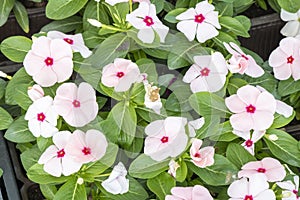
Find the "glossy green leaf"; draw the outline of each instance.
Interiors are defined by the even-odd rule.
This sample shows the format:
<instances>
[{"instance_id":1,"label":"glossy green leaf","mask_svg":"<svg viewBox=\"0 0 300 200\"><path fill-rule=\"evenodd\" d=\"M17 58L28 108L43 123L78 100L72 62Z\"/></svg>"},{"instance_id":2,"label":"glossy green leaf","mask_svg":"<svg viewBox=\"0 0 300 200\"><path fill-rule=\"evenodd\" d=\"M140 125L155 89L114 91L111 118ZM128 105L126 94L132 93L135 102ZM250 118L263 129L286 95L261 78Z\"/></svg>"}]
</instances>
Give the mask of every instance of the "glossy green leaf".
<instances>
[{"instance_id":1,"label":"glossy green leaf","mask_svg":"<svg viewBox=\"0 0 300 200\"><path fill-rule=\"evenodd\" d=\"M176 17L180 14L186 11L188 9L184 8L179 8L175 9L169 12L168 13L164 18L165 20L171 23L176 23L179 21L175 19L177 18Z\"/></svg>"},{"instance_id":2,"label":"glossy green leaf","mask_svg":"<svg viewBox=\"0 0 300 200\"><path fill-rule=\"evenodd\" d=\"M251 161L256 161L256 158L252 155L242 146L238 144L234 143L230 143L227 148L226 155L227 159L233 163L239 169L245 164Z\"/></svg>"},{"instance_id":3,"label":"glossy green leaf","mask_svg":"<svg viewBox=\"0 0 300 200\"><path fill-rule=\"evenodd\" d=\"M278 87L278 91L279 95L284 96L286 96L296 92L300 91L300 80L296 81L292 78L290 78L286 80L279 81Z\"/></svg>"},{"instance_id":4,"label":"glossy green leaf","mask_svg":"<svg viewBox=\"0 0 300 200\"><path fill-rule=\"evenodd\" d=\"M0 130L3 130L8 128L13 121L13 119L9 113L4 109L1 106L0 109Z\"/></svg>"},{"instance_id":5,"label":"glossy green leaf","mask_svg":"<svg viewBox=\"0 0 300 200\"><path fill-rule=\"evenodd\" d=\"M29 31L29 19L28 14L26 9L22 3L18 1L16 1L14 6L13 9L14 14L18 23L25 33L28 33Z\"/></svg>"},{"instance_id":6,"label":"glossy green leaf","mask_svg":"<svg viewBox=\"0 0 300 200\"><path fill-rule=\"evenodd\" d=\"M54 31L58 31L66 33L70 32L75 30L82 25L82 18L78 16L72 16L66 19L58 20L53 21L42 27L41 31L45 32Z\"/></svg>"},{"instance_id":7,"label":"glossy green leaf","mask_svg":"<svg viewBox=\"0 0 300 200\"><path fill-rule=\"evenodd\" d=\"M77 177L72 177L63 185L59 189L55 195L53 200L59 200L63 199L70 200L86 200L87 198L87 196L85 186L84 184L78 184L77 181Z\"/></svg>"},{"instance_id":8,"label":"glossy green leaf","mask_svg":"<svg viewBox=\"0 0 300 200\"><path fill-rule=\"evenodd\" d=\"M57 189L55 185L53 185L47 184L49 185L44 184L40 184L40 189L44 197L48 199L53 199L55 195L55 194L57 191Z\"/></svg>"},{"instance_id":9,"label":"glossy green leaf","mask_svg":"<svg viewBox=\"0 0 300 200\"><path fill-rule=\"evenodd\" d=\"M292 13L296 13L300 8L300 1L290 0L277 0L277 1L281 8L287 11Z\"/></svg>"},{"instance_id":10,"label":"glossy green leaf","mask_svg":"<svg viewBox=\"0 0 300 200\"><path fill-rule=\"evenodd\" d=\"M42 152L38 147L37 145L33 145L32 147L28 149L23 152L22 152L20 156L21 160L23 166L26 171L31 167L37 163L42 153Z\"/></svg>"},{"instance_id":11,"label":"glossy green leaf","mask_svg":"<svg viewBox=\"0 0 300 200\"><path fill-rule=\"evenodd\" d=\"M0 4L0 27L5 24L8 18L10 13L14 6L15 0L2 0Z\"/></svg>"},{"instance_id":12,"label":"glossy green leaf","mask_svg":"<svg viewBox=\"0 0 300 200\"><path fill-rule=\"evenodd\" d=\"M293 112L291 116L287 118L282 115L281 115L277 113L275 113L274 118L273 124L271 125L270 129L281 128L287 125L295 118L296 112Z\"/></svg>"},{"instance_id":13,"label":"glossy green leaf","mask_svg":"<svg viewBox=\"0 0 300 200\"><path fill-rule=\"evenodd\" d=\"M240 22L240 21L234 18L227 16L223 16L219 18L219 22L221 26L227 29L227 30L232 32L238 36L249 37L251 37L250 36L245 28Z\"/></svg>"},{"instance_id":14,"label":"glossy green leaf","mask_svg":"<svg viewBox=\"0 0 300 200\"><path fill-rule=\"evenodd\" d=\"M157 197L161 200L164 200L166 195L169 194L171 194L170 191L174 186L175 188L176 183L175 179L169 174L165 172L164 172L159 175L153 178L147 180L147 185L150 190L154 193L155 193Z\"/></svg>"}]
</instances>

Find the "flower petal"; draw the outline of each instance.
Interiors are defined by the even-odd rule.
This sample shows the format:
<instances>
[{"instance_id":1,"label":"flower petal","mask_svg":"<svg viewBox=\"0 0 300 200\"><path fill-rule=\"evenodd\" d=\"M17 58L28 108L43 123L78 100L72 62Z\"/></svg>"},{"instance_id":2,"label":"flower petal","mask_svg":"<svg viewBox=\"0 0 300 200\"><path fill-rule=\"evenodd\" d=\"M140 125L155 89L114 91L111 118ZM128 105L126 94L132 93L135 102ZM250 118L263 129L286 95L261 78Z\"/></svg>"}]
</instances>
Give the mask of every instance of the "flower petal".
<instances>
[{"instance_id":1,"label":"flower petal","mask_svg":"<svg viewBox=\"0 0 300 200\"><path fill-rule=\"evenodd\" d=\"M198 24L197 31L197 36L196 34L197 40L201 43L203 43L209 39L213 38L219 34L219 33L215 27L214 26L204 22L205 23Z\"/></svg>"},{"instance_id":2,"label":"flower petal","mask_svg":"<svg viewBox=\"0 0 300 200\"><path fill-rule=\"evenodd\" d=\"M189 41L193 41L195 37L196 33L197 25L194 21L195 20L184 20L186 21L181 21L178 23L177 24L177 29L185 35Z\"/></svg>"}]
</instances>

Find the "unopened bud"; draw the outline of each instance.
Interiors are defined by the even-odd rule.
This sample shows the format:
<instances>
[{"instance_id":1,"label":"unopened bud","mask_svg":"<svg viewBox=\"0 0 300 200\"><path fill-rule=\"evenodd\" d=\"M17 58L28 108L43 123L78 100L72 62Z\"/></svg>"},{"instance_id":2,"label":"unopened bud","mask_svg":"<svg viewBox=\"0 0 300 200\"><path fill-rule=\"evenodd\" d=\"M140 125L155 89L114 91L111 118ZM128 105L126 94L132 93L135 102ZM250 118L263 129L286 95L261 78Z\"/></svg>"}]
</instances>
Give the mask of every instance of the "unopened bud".
<instances>
[{"instance_id":1,"label":"unopened bud","mask_svg":"<svg viewBox=\"0 0 300 200\"><path fill-rule=\"evenodd\" d=\"M77 184L82 185L84 183L84 179L80 177L77 179Z\"/></svg>"},{"instance_id":2,"label":"unopened bud","mask_svg":"<svg viewBox=\"0 0 300 200\"><path fill-rule=\"evenodd\" d=\"M86 20L93 26L100 28L102 25L102 23L95 19L90 19L90 18Z\"/></svg>"},{"instance_id":3,"label":"unopened bud","mask_svg":"<svg viewBox=\"0 0 300 200\"><path fill-rule=\"evenodd\" d=\"M32 101L35 101L43 97L44 96L44 92L40 85L34 84L36 85L34 85L31 87L29 87L27 93L29 97Z\"/></svg>"}]
</instances>

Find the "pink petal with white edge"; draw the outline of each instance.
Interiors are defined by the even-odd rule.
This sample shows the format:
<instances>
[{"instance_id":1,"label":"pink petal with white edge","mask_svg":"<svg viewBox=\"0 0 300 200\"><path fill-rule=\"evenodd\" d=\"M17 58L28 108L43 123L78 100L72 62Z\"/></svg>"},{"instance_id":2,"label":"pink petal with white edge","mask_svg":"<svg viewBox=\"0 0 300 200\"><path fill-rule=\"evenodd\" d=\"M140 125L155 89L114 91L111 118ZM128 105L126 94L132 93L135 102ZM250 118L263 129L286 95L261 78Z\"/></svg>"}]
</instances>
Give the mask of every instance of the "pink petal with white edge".
<instances>
[{"instance_id":1,"label":"pink petal with white edge","mask_svg":"<svg viewBox=\"0 0 300 200\"><path fill-rule=\"evenodd\" d=\"M57 156L57 152L58 150L56 146L54 145L52 145L48 147L45 151L40 157L38 161L39 164L44 164L46 163L51 159Z\"/></svg>"},{"instance_id":2,"label":"pink petal with white edge","mask_svg":"<svg viewBox=\"0 0 300 200\"><path fill-rule=\"evenodd\" d=\"M245 112L246 110L247 104L246 104L242 101L241 100L238 96L238 95L234 94L236 95L232 95L226 98L225 99L225 103L227 107L230 111L234 113L238 113Z\"/></svg>"},{"instance_id":3,"label":"pink petal with white edge","mask_svg":"<svg viewBox=\"0 0 300 200\"><path fill-rule=\"evenodd\" d=\"M281 9L280 13L280 17L283 21L287 21L298 20L298 16L297 13L292 13L287 11L283 9Z\"/></svg>"},{"instance_id":4,"label":"pink petal with white edge","mask_svg":"<svg viewBox=\"0 0 300 200\"><path fill-rule=\"evenodd\" d=\"M294 108L285 103L281 101L277 100L276 103L276 111L277 113L282 115L286 118L290 117L291 116L292 116L294 110L292 109Z\"/></svg>"},{"instance_id":5,"label":"pink petal with white edge","mask_svg":"<svg viewBox=\"0 0 300 200\"><path fill-rule=\"evenodd\" d=\"M69 58L71 61L73 57L73 53L70 45L63 40L59 39L55 39L51 41L50 49L51 53L50 58L51 56L54 60L54 62L57 61L62 58Z\"/></svg>"},{"instance_id":6,"label":"pink petal with white edge","mask_svg":"<svg viewBox=\"0 0 300 200\"><path fill-rule=\"evenodd\" d=\"M37 83L43 87L49 87L54 85L57 81L57 77L56 75L51 68L52 67L45 67L41 69L37 74L33 75L33 80Z\"/></svg>"},{"instance_id":7,"label":"pink petal with white edge","mask_svg":"<svg viewBox=\"0 0 300 200\"><path fill-rule=\"evenodd\" d=\"M68 143L71 136L71 133L68 131L61 131L59 132L54 135L53 136L53 143L60 149L61 149L65 148Z\"/></svg>"},{"instance_id":8,"label":"pink petal with white edge","mask_svg":"<svg viewBox=\"0 0 300 200\"><path fill-rule=\"evenodd\" d=\"M250 114L249 114L245 112L243 113L235 114L230 117L230 122L234 130L235 129L241 131L248 131L254 128L254 122Z\"/></svg>"},{"instance_id":9,"label":"pink petal with white edge","mask_svg":"<svg viewBox=\"0 0 300 200\"><path fill-rule=\"evenodd\" d=\"M176 19L179 20L194 20L195 16L196 14L197 16L197 14L194 8L189 8L189 9L182 13L176 16Z\"/></svg>"},{"instance_id":10,"label":"pink petal with white edge","mask_svg":"<svg viewBox=\"0 0 300 200\"><path fill-rule=\"evenodd\" d=\"M300 27L299 21L290 21L285 24L285 25L280 31L281 34L288 37L292 37L296 36L299 32L299 25Z\"/></svg>"},{"instance_id":11,"label":"pink petal with white edge","mask_svg":"<svg viewBox=\"0 0 300 200\"><path fill-rule=\"evenodd\" d=\"M32 45L31 49L34 53L35 54L41 57L46 57L50 56L51 52L50 54L50 46L52 41L51 39L44 36L41 36L34 40Z\"/></svg>"},{"instance_id":12,"label":"pink petal with white edge","mask_svg":"<svg viewBox=\"0 0 300 200\"><path fill-rule=\"evenodd\" d=\"M150 44L151 43L153 43L155 36L154 30L151 28L143 28L145 29L140 29L137 35L137 36L142 42Z\"/></svg>"},{"instance_id":13,"label":"pink petal with white edge","mask_svg":"<svg viewBox=\"0 0 300 200\"><path fill-rule=\"evenodd\" d=\"M203 1L197 4L196 5L195 10L197 13L198 14L204 14L202 15L206 16L206 14L214 10L215 8L214 6L206 1Z\"/></svg>"},{"instance_id":14,"label":"pink petal with white edge","mask_svg":"<svg viewBox=\"0 0 300 200\"><path fill-rule=\"evenodd\" d=\"M251 105L256 105L256 103L257 99L261 92L255 87L250 85L246 85L238 89L237 92L238 97L247 105L253 104Z\"/></svg>"},{"instance_id":15,"label":"pink petal with white edge","mask_svg":"<svg viewBox=\"0 0 300 200\"><path fill-rule=\"evenodd\" d=\"M277 47L276 49L272 51L269 57L269 65L272 67L278 67L283 65L286 64L287 61L287 57L290 57L283 51L282 51L280 47Z\"/></svg>"},{"instance_id":16,"label":"pink petal with white edge","mask_svg":"<svg viewBox=\"0 0 300 200\"><path fill-rule=\"evenodd\" d=\"M194 21L195 20L185 20L183 21L179 21L181 22L177 23L177 29L185 35L189 41L193 41L195 38L196 33L197 25Z\"/></svg>"},{"instance_id":17,"label":"pink petal with white edge","mask_svg":"<svg viewBox=\"0 0 300 200\"><path fill-rule=\"evenodd\" d=\"M60 83L65 81L69 79L71 76L73 72L73 63L72 59L68 58L65 57L57 61L53 64L52 68L55 73L57 77L57 82Z\"/></svg>"},{"instance_id":18,"label":"pink petal with white edge","mask_svg":"<svg viewBox=\"0 0 300 200\"><path fill-rule=\"evenodd\" d=\"M40 72L41 69L46 66L45 61L46 57L45 56L41 57L42 56L37 56L31 49L26 55L23 62L24 67L27 73L31 76L32 76Z\"/></svg>"},{"instance_id":19,"label":"pink petal with white edge","mask_svg":"<svg viewBox=\"0 0 300 200\"><path fill-rule=\"evenodd\" d=\"M273 68L275 78L279 80L287 80L292 74L291 68L288 65L284 64L278 67Z\"/></svg>"},{"instance_id":20,"label":"pink petal with white edge","mask_svg":"<svg viewBox=\"0 0 300 200\"><path fill-rule=\"evenodd\" d=\"M45 163L43 168L45 172L49 173L51 175L56 177L60 177L62 174L62 169L61 160L62 159L58 158L55 157L51 159L46 163Z\"/></svg>"},{"instance_id":21,"label":"pink petal with white edge","mask_svg":"<svg viewBox=\"0 0 300 200\"><path fill-rule=\"evenodd\" d=\"M197 198L201 197L201 200L213 200L212 196L211 195L208 190L204 187L199 185L195 185L193 188L192 195L192 199L199 199Z\"/></svg>"},{"instance_id":22,"label":"pink petal with white edge","mask_svg":"<svg viewBox=\"0 0 300 200\"><path fill-rule=\"evenodd\" d=\"M264 92L262 92L258 97L255 105L258 111L259 110L266 111L271 113L274 114L276 109L276 101L273 95L270 93L266 91Z\"/></svg>"},{"instance_id":23,"label":"pink petal with white edge","mask_svg":"<svg viewBox=\"0 0 300 200\"><path fill-rule=\"evenodd\" d=\"M198 24L197 30L197 34L196 36L197 40L201 43L203 43L208 40L212 38L213 38L219 34L219 33L215 27L207 23L200 23L202 24Z\"/></svg>"},{"instance_id":24,"label":"pink petal with white edge","mask_svg":"<svg viewBox=\"0 0 300 200\"><path fill-rule=\"evenodd\" d=\"M249 193L248 188L248 184L249 184L246 178L242 178L242 179L234 181L229 187L227 191L227 194L231 197L233 197L230 199L243 199L245 195Z\"/></svg>"},{"instance_id":25,"label":"pink petal with white edge","mask_svg":"<svg viewBox=\"0 0 300 200\"><path fill-rule=\"evenodd\" d=\"M253 123L253 127L251 127L255 130L259 130L260 131L268 129L273 123L274 119L274 114L269 112L263 111L254 111L256 112L252 114Z\"/></svg>"}]
</instances>

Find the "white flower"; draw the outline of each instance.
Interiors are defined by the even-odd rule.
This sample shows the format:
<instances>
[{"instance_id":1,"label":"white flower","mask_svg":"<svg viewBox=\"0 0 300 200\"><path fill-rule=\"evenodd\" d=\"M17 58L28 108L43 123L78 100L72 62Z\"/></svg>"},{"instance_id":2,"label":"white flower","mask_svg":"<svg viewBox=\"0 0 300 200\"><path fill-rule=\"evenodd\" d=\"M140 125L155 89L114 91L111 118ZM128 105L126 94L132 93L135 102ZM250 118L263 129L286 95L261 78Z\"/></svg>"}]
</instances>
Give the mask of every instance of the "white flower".
<instances>
[{"instance_id":1,"label":"white flower","mask_svg":"<svg viewBox=\"0 0 300 200\"><path fill-rule=\"evenodd\" d=\"M287 22L283 28L281 29L280 33L285 36L289 37L293 37L300 34L300 20L299 22L300 16L300 10L299 10L295 13L291 13L286 11L283 9L281 9L281 11L280 16L282 20Z\"/></svg>"},{"instance_id":2,"label":"white flower","mask_svg":"<svg viewBox=\"0 0 300 200\"><path fill-rule=\"evenodd\" d=\"M242 132L244 131L233 130L233 133L238 136L243 138L245 141L242 145L250 154L254 155L254 144L263 137L266 131L265 130L261 131L258 131L254 130L252 134L248 131Z\"/></svg>"},{"instance_id":3,"label":"white flower","mask_svg":"<svg viewBox=\"0 0 300 200\"><path fill-rule=\"evenodd\" d=\"M176 17L177 20L181 20L177 25L177 29L183 33L187 38L190 41L194 40L196 34L197 40L201 43L203 43L209 39L210 39L218 35L220 33L216 30L221 28L221 27L218 20L218 12L214 11L215 7L207 2L208 1L203 1L199 3L198 3L195 8L190 8L186 11L180 14Z\"/></svg>"},{"instance_id":4,"label":"white flower","mask_svg":"<svg viewBox=\"0 0 300 200\"><path fill-rule=\"evenodd\" d=\"M204 117L202 117L195 120L191 121L188 122L189 134L190 137L194 137L196 136L196 132L195 131L199 129L205 124L205 120Z\"/></svg>"},{"instance_id":5,"label":"white flower","mask_svg":"<svg viewBox=\"0 0 300 200\"><path fill-rule=\"evenodd\" d=\"M169 29L168 27L162 24L162 23L156 15L156 8L154 4L149 4L145 2L141 2L138 8L131 13L126 15L126 21L128 21L135 28L139 30L137 35L139 39L145 43L152 43L154 40L155 36L155 32L159 35L161 43L162 42L164 42Z\"/></svg>"},{"instance_id":6,"label":"white flower","mask_svg":"<svg viewBox=\"0 0 300 200\"><path fill-rule=\"evenodd\" d=\"M44 92L42 88L42 87L37 84L33 85L33 86L28 88L27 93L29 97L32 101L35 101L43 97L44 96Z\"/></svg>"},{"instance_id":7,"label":"white flower","mask_svg":"<svg viewBox=\"0 0 300 200\"><path fill-rule=\"evenodd\" d=\"M162 102L161 101L159 91L161 89L156 86L153 86L147 82L144 82L144 87L146 92L145 95L144 99L144 103L146 107L152 109L157 113L159 114L162 106Z\"/></svg>"},{"instance_id":8,"label":"white flower","mask_svg":"<svg viewBox=\"0 0 300 200\"><path fill-rule=\"evenodd\" d=\"M129 179L126 179L127 171L125 167L122 162L119 162L113 169L108 179L104 180L101 184L106 191L108 191L108 192L116 195L117 194L123 194L128 192L129 190Z\"/></svg>"},{"instance_id":9,"label":"white flower","mask_svg":"<svg viewBox=\"0 0 300 200\"><path fill-rule=\"evenodd\" d=\"M39 99L33 102L33 103L28 109L25 116L25 120L28 120L28 127L32 134L36 137L42 136L46 138L51 137L56 133L58 132L58 129L56 128L58 115L55 111L53 105L53 100L50 96L46 96Z\"/></svg>"},{"instance_id":10,"label":"white flower","mask_svg":"<svg viewBox=\"0 0 300 200\"><path fill-rule=\"evenodd\" d=\"M180 166L177 162L172 159L171 159L169 163L169 168L168 173L175 178L176 178L176 172L177 170Z\"/></svg>"},{"instance_id":11,"label":"white flower","mask_svg":"<svg viewBox=\"0 0 300 200\"><path fill-rule=\"evenodd\" d=\"M51 38L52 39L62 39L69 44L74 52L79 52L82 56L84 58L90 57L89 56L93 53L85 46L84 41L82 35L83 34L67 35L58 31L51 31L47 33L47 37Z\"/></svg>"},{"instance_id":12,"label":"white flower","mask_svg":"<svg viewBox=\"0 0 300 200\"><path fill-rule=\"evenodd\" d=\"M300 199L299 195L298 197L299 181L299 176L294 176L294 180L293 182L289 180L287 181L282 182L278 182L276 183L279 187L283 189L282 194L282 200L296 200Z\"/></svg>"}]
</instances>

